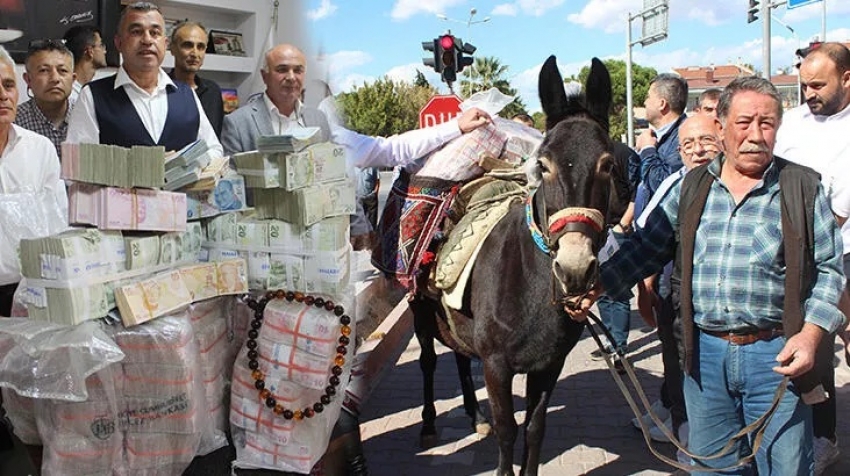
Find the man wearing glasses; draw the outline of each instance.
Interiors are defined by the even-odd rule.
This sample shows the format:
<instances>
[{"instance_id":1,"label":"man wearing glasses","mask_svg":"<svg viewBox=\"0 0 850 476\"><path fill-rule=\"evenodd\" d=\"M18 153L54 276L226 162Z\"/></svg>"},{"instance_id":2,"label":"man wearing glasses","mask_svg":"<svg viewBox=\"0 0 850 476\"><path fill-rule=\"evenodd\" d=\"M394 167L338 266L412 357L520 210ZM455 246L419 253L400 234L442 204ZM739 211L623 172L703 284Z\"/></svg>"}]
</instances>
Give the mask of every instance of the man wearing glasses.
<instances>
[{"instance_id":1,"label":"man wearing glasses","mask_svg":"<svg viewBox=\"0 0 850 476\"><path fill-rule=\"evenodd\" d=\"M61 157L60 145L66 138L71 109L69 99L75 75L72 55L61 40L48 39L31 41L25 60L25 70L23 74L30 100L18 106L15 123L27 129L47 137L55 145L57 156Z\"/></svg>"},{"instance_id":2,"label":"man wearing glasses","mask_svg":"<svg viewBox=\"0 0 850 476\"><path fill-rule=\"evenodd\" d=\"M215 155L222 156L222 148L197 96L187 84L173 81L161 68L166 48L165 23L157 5L149 2L136 2L129 5L122 11L115 40L115 46L121 54L123 62L116 75L93 81L83 88L71 115L67 139L68 143L99 143L127 147L135 145L162 145L167 150L178 150L198 139L203 139Z\"/></svg>"},{"instance_id":3,"label":"man wearing glasses","mask_svg":"<svg viewBox=\"0 0 850 476\"><path fill-rule=\"evenodd\" d=\"M93 79L97 69L106 67L106 53L107 49L100 32L96 27L88 25L78 25L69 29L63 37L66 46L72 53L74 57L74 70L77 79L73 82L70 100L72 104L76 101L83 86Z\"/></svg>"}]
</instances>

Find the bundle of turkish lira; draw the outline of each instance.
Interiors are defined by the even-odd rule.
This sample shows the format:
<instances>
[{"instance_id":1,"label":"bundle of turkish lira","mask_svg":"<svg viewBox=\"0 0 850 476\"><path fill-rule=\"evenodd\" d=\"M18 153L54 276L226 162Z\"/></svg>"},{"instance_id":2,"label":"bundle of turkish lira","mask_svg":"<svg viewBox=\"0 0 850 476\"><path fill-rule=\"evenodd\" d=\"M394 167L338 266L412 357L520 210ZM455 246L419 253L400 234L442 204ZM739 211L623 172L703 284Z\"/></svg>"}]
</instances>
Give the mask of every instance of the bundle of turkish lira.
<instances>
[{"instance_id":1,"label":"bundle of turkish lira","mask_svg":"<svg viewBox=\"0 0 850 476\"><path fill-rule=\"evenodd\" d=\"M162 188L165 183L165 149L161 146L135 146L128 148L113 145L93 144L76 144L64 143L62 147L61 175L63 179L86 183L125 188L137 187Z\"/></svg>"},{"instance_id":2,"label":"bundle of turkish lira","mask_svg":"<svg viewBox=\"0 0 850 476\"><path fill-rule=\"evenodd\" d=\"M279 220L262 220L255 218L244 218L232 213L219 216L206 222L206 232L209 242L206 247L209 261L216 261L238 257L244 258L248 264L248 283L250 288L258 290L273 289L283 289L305 292L332 294L340 293L348 286L350 270L349 235L349 216L328 218L306 227Z\"/></svg>"}]
</instances>

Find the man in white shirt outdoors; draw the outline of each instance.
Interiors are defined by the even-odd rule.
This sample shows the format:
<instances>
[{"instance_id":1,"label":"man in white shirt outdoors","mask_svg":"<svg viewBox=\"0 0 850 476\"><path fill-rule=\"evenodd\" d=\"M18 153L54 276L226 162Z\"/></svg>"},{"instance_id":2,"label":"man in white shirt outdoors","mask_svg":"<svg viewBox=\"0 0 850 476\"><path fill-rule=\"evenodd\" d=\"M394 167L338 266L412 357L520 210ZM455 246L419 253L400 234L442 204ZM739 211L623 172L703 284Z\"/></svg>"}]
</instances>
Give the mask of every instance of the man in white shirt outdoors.
<instances>
[{"instance_id":1,"label":"man in white shirt outdoors","mask_svg":"<svg viewBox=\"0 0 850 476\"><path fill-rule=\"evenodd\" d=\"M786 112L777 134L775 154L786 159L811 167L821 175L821 180L830 202L832 211L841 226L844 246L844 275L850 274L850 227L846 223L850 210L850 113L850 51L841 43L823 43L804 58L800 66L800 80L806 103ZM822 339L817 362L824 387L829 396L827 401L813 406L813 427L815 439L815 474L819 475L829 466L837 461L840 453L836 438L836 411L833 354L834 337Z\"/></svg>"},{"instance_id":2,"label":"man in white shirt outdoors","mask_svg":"<svg viewBox=\"0 0 850 476\"><path fill-rule=\"evenodd\" d=\"M63 220L67 219L67 200L64 182L60 178L60 164L53 144L45 137L20 127L14 124L17 112L18 92L14 61L6 50L0 45L0 195L13 196L31 194L41 194ZM15 292L21 279L17 250L21 236L15 231L15 216L4 208L0 208L1 229L0 238L0 316L10 316ZM10 451L14 446L10 431L5 424L4 412L0 407L0 452ZM33 218L40 220L44 217L21 217L30 222ZM35 209L27 212L36 213Z\"/></svg>"},{"instance_id":3,"label":"man in white shirt outdoors","mask_svg":"<svg viewBox=\"0 0 850 476\"><path fill-rule=\"evenodd\" d=\"M73 110L66 141L70 143L99 143L128 147L134 145L162 145L168 150L178 150L197 139L203 139L215 155L222 155L222 148L198 98L190 86L180 82L175 83L161 68L166 49L165 22L157 6L149 2L135 2L125 7L122 12L114 42L124 61L116 75L91 82L83 88Z\"/></svg>"},{"instance_id":4,"label":"man in white shirt outdoors","mask_svg":"<svg viewBox=\"0 0 850 476\"><path fill-rule=\"evenodd\" d=\"M76 101L83 86L94 78L96 70L107 66L106 57L107 47L103 40L99 29L90 25L77 25L67 30L63 37L66 47L72 52L74 59L74 70L76 78L72 85L70 100L72 104Z\"/></svg>"}]
</instances>

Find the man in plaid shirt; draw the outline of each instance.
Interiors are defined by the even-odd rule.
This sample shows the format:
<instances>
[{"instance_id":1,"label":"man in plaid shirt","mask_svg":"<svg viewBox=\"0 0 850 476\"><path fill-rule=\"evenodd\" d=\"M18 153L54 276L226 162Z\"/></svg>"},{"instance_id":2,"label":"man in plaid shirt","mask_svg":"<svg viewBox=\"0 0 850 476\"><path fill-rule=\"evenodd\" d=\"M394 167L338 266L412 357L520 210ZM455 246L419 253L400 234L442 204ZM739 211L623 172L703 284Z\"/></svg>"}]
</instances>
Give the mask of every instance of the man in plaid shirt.
<instances>
[{"instance_id":1,"label":"man in plaid shirt","mask_svg":"<svg viewBox=\"0 0 850 476\"><path fill-rule=\"evenodd\" d=\"M54 145L61 160L61 144L66 138L71 108L69 98L75 78L73 56L61 40L35 40L30 43L25 61L25 70L23 77L28 87L29 101L19 105L15 122L19 126L47 137Z\"/></svg>"},{"instance_id":2,"label":"man in plaid shirt","mask_svg":"<svg viewBox=\"0 0 850 476\"><path fill-rule=\"evenodd\" d=\"M843 322L843 316L836 306L844 284L841 235L817 177L809 177L818 187L814 205L813 259L816 267L811 288L803 303L804 323L801 332L786 337L782 330L786 264L784 259L778 170L772 152L782 116L782 101L773 84L755 77L734 80L722 94L717 112L723 125L724 153L707 165L712 182L694 240L693 269L691 280L694 330L693 356L683 385L690 426L689 451L699 456L717 453L737 432L767 412L775 392L785 376L796 378L812 369L817 346L826 334L835 332ZM657 271L675 256L678 247L680 182L651 214L644 230L633 235L602 268L599 286L614 297L626 293L638 280ZM799 389L791 382L768 424L755 459L760 475L812 474L812 408L803 403ZM749 452L745 442L725 457L700 462L715 469L734 464L738 457ZM600 288L581 300L576 310L566 309L573 319L582 320ZM739 468L738 472L723 474L751 474L752 468Z\"/></svg>"}]
</instances>

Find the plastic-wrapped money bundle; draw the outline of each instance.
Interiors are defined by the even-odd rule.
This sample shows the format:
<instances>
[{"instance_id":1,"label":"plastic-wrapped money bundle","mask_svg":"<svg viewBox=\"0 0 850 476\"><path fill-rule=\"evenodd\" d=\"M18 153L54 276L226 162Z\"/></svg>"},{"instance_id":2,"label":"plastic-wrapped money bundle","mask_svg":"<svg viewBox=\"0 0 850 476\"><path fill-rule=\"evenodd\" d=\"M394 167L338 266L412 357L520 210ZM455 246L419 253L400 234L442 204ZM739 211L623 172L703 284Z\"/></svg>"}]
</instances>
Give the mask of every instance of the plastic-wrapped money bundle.
<instances>
[{"instance_id":1,"label":"plastic-wrapped money bundle","mask_svg":"<svg viewBox=\"0 0 850 476\"><path fill-rule=\"evenodd\" d=\"M162 188L165 183L165 149L161 146L135 146L127 148L112 145L92 144L67 144L62 144L62 164L61 177L66 180L124 188L139 187Z\"/></svg>"},{"instance_id":2,"label":"plastic-wrapped money bundle","mask_svg":"<svg viewBox=\"0 0 850 476\"><path fill-rule=\"evenodd\" d=\"M451 141L440 149L432 153L423 167L417 172L417 176L432 177L452 181L464 181L479 177L484 174L484 169L478 166L479 155L485 154L495 157L499 157L508 137L494 124L488 124Z\"/></svg>"},{"instance_id":3,"label":"plastic-wrapped money bundle","mask_svg":"<svg viewBox=\"0 0 850 476\"><path fill-rule=\"evenodd\" d=\"M71 186L69 192L69 222L75 224L94 225L101 229L120 230L169 231L185 231L186 227L187 208L186 195L182 193L148 189L132 189L92 185L75 182Z\"/></svg>"},{"instance_id":4,"label":"plastic-wrapped money bundle","mask_svg":"<svg viewBox=\"0 0 850 476\"><path fill-rule=\"evenodd\" d=\"M346 178L346 160L344 147L327 142L312 145L298 152L285 153L281 152L265 152L255 151L237 154L232 157L237 166L239 173L245 176L247 186L253 188L283 188L290 191L312 185L339 180Z\"/></svg>"},{"instance_id":5,"label":"plastic-wrapped money bundle","mask_svg":"<svg viewBox=\"0 0 850 476\"><path fill-rule=\"evenodd\" d=\"M5 387L0 389L2 392L3 408L5 409L7 417L11 423L15 434L25 445L40 446L43 444L38 431L35 412L35 401L31 398L18 395L15 391Z\"/></svg>"},{"instance_id":6,"label":"plastic-wrapped money bundle","mask_svg":"<svg viewBox=\"0 0 850 476\"><path fill-rule=\"evenodd\" d=\"M355 209L355 192L353 184L349 180L340 181L311 186L292 191L281 189L254 189L254 205L258 218L276 218L303 226L309 226L329 217L349 215L353 214Z\"/></svg>"},{"instance_id":7,"label":"plastic-wrapped money bundle","mask_svg":"<svg viewBox=\"0 0 850 476\"><path fill-rule=\"evenodd\" d=\"M231 173L215 179L212 188L208 190L191 191L187 190L187 216L190 220L215 216L225 212L237 211L247 209L247 202L245 188L245 180L243 176Z\"/></svg>"},{"instance_id":8,"label":"plastic-wrapped money bundle","mask_svg":"<svg viewBox=\"0 0 850 476\"><path fill-rule=\"evenodd\" d=\"M351 359L344 357L353 353L338 353L340 335L352 334L353 319L345 319L350 325L342 327L339 316L325 308L283 299L273 299L263 309L264 316L256 343L254 360L259 363L258 370L264 382L263 387L281 408L276 412L269 408L255 385L256 376L249 366L248 345L241 350L234 365L231 398L230 417L237 454L236 467L258 466L302 473L308 473L325 451L330 433L339 415L344 389L339 383L348 381ZM291 420L284 417L286 411L298 412ZM344 309L350 306L350 299L342 301Z\"/></svg>"},{"instance_id":9,"label":"plastic-wrapped money bundle","mask_svg":"<svg viewBox=\"0 0 850 476\"><path fill-rule=\"evenodd\" d=\"M199 351L199 357L198 361L201 368L201 376L206 398L206 408L215 429L221 432L229 431L225 404L232 366L232 361L230 349L230 337L226 317L224 311L231 308L228 304L231 297L221 297L193 305L189 309L189 315L194 330Z\"/></svg>"},{"instance_id":10,"label":"plastic-wrapped money bundle","mask_svg":"<svg viewBox=\"0 0 850 476\"><path fill-rule=\"evenodd\" d=\"M44 443L44 457L42 465L42 475L53 475L86 474L113 475L113 469L123 467L123 436L117 417L120 410L120 392L115 385L120 381L120 364L113 364L86 379L89 396L88 401L76 403L41 399L36 401L36 415L39 432Z\"/></svg>"}]
</instances>

